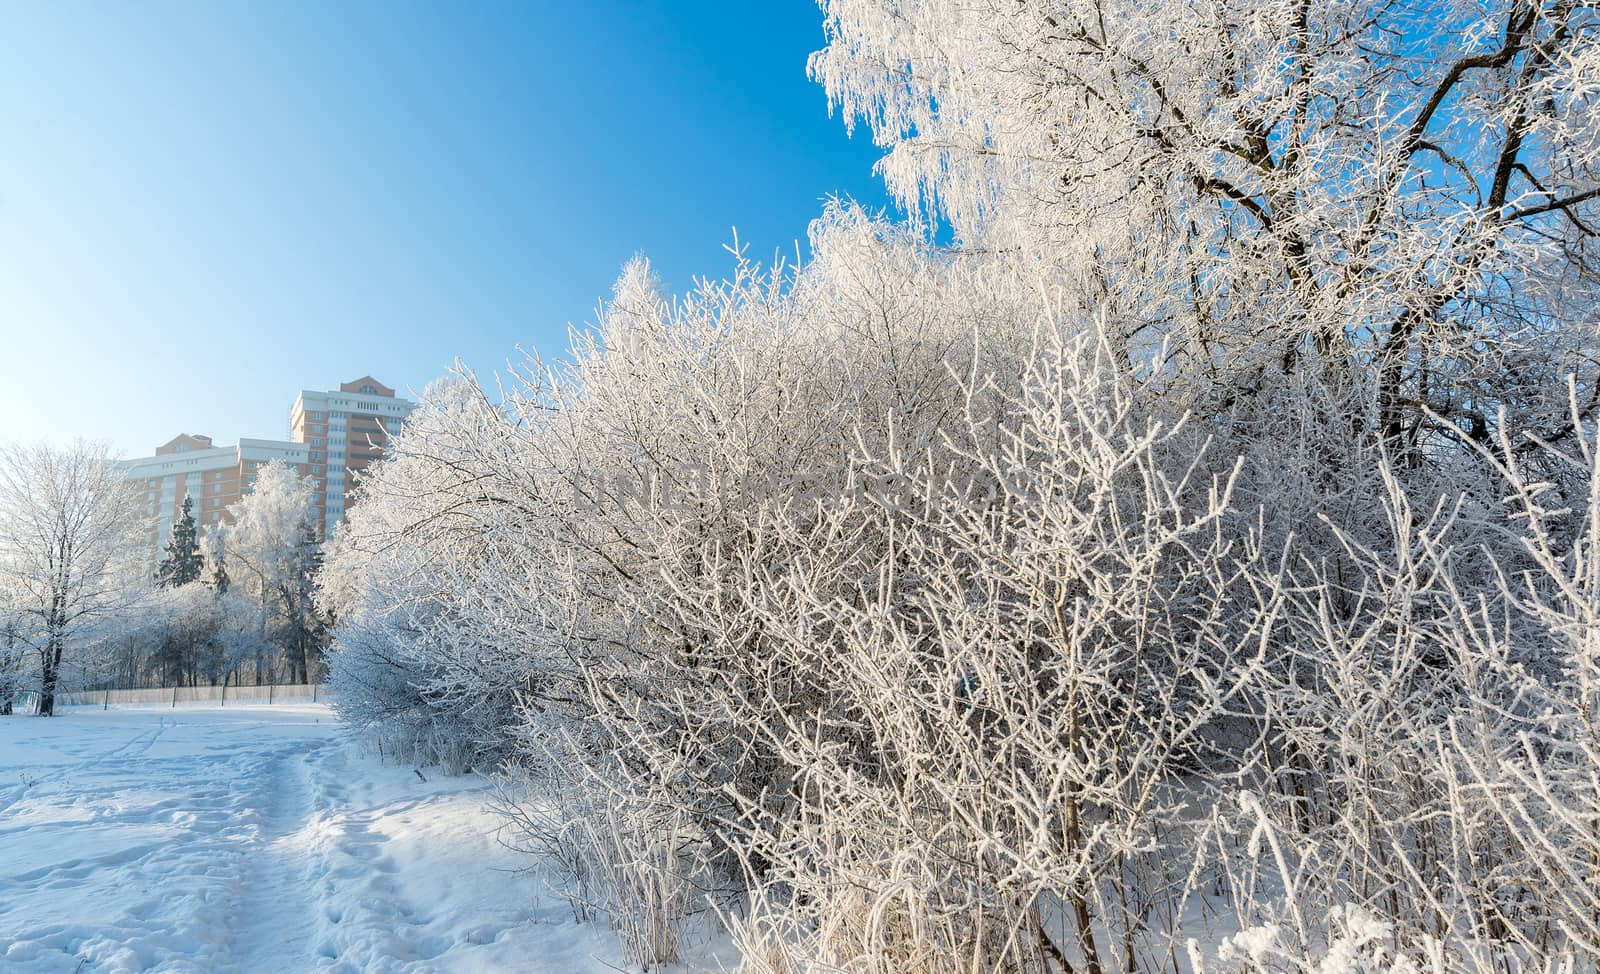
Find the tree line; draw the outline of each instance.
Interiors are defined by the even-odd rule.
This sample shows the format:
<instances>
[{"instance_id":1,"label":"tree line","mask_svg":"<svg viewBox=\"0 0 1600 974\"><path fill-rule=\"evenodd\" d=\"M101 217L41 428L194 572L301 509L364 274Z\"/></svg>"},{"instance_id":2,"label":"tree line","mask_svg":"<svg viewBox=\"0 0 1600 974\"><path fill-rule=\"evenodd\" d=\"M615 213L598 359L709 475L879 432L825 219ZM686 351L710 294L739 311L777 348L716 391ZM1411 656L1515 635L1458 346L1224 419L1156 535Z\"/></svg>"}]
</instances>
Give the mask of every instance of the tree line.
<instances>
[{"instance_id":1,"label":"tree line","mask_svg":"<svg viewBox=\"0 0 1600 974\"><path fill-rule=\"evenodd\" d=\"M262 467L248 493L229 510L229 522L213 525L202 537L186 497L153 574L147 568L149 524L141 488L123 480L119 466L104 446L80 443L69 447L11 447L0 452L0 706L8 711L18 690L38 690L41 714L50 715L64 681L75 688L219 685L228 683L307 682L320 665L329 619L314 605L315 581L323 553L311 518L312 486L290 467L275 461Z\"/></svg>"}]
</instances>

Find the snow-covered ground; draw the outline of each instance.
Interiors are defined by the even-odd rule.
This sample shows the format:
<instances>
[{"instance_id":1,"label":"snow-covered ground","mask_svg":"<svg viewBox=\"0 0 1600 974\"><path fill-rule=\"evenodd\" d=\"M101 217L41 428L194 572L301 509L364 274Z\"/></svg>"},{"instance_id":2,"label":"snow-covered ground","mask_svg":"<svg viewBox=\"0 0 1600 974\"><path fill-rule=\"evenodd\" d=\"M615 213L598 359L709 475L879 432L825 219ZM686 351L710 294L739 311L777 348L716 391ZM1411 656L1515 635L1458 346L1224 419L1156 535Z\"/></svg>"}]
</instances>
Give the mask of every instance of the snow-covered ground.
<instances>
[{"instance_id":1,"label":"snow-covered ground","mask_svg":"<svg viewBox=\"0 0 1600 974\"><path fill-rule=\"evenodd\" d=\"M0 971L60 974L136 971L348 972L505 971L574 974L624 969L615 941L603 925L578 926L539 876L519 871L528 862L497 843L495 818L483 807L492 787L476 775L458 778L383 764L340 737L338 723L325 705L70 711L56 718L0 718Z\"/></svg>"}]
</instances>

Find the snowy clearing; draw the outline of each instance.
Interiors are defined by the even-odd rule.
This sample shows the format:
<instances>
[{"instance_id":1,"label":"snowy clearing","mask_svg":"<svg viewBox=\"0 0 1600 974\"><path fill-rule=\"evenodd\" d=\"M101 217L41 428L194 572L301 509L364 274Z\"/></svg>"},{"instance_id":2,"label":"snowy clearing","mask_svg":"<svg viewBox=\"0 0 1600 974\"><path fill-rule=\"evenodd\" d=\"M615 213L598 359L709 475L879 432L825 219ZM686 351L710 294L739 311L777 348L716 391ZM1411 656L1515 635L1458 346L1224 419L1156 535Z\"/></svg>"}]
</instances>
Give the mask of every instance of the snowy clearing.
<instances>
[{"instance_id":1,"label":"snowy clearing","mask_svg":"<svg viewBox=\"0 0 1600 974\"><path fill-rule=\"evenodd\" d=\"M603 925L578 926L538 876L514 871L527 863L495 840L496 819L483 805L492 787L479 776L453 778L384 764L339 737L337 720L325 705L66 712L57 718L0 718L0 966L9 972L254 971L485 971L554 972L614 971L621 966L614 940Z\"/></svg>"}]
</instances>

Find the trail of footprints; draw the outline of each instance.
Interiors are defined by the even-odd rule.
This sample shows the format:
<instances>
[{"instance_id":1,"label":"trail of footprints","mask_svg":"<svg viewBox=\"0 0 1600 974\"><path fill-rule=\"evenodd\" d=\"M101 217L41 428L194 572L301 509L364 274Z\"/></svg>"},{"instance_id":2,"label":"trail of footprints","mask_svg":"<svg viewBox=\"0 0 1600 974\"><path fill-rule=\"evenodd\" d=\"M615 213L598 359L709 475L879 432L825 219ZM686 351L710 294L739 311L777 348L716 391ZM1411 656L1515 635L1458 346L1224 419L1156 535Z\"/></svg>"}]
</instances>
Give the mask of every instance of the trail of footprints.
<instances>
[{"instance_id":1,"label":"trail of footprints","mask_svg":"<svg viewBox=\"0 0 1600 974\"><path fill-rule=\"evenodd\" d=\"M347 748L332 740L267 742L244 736L218 741L180 756L150 753L168 727L164 724L91 755L70 757L45 777L28 783L29 800L50 799L77 813L0 830L0 838L12 831L74 832L84 837L75 855L0 872L0 920L42 892L118 904L113 913L86 914L81 923L21 922L0 941L22 945L6 962L49 964L49 957L94 958L96 967L193 971L424 974L437 968L434 960L454 947L495 943L529 922L549 922L536 910L505 905L504 913L462 932L446 908L428 899L424 862L397 863L434 835L409 831L450 795L427 785L400 799L355 772ZM74 773L92 766L99 770L84 781Z\"/></svg>"},{"instance_id":2,"label":"trail of footprints","mask_svg":"<svg viewBox=\"0 0 1600 974\"><path fill-rule=\"evenodd\" d=\"M327 842L312 877L317 890L322 930L316 941L315 954L335 974L350 974L371 969L428 969L423 965L412 965L438 957L453 945L451 938L429 935L425 930L433 919L415 909L393 878L399 866L383 849L388 838L374 828L376 818L396 812L397 806L356 810L346 784L345 755L332 749L312 757L314 805L325 818Z\"/></svg>"}]
</instances>

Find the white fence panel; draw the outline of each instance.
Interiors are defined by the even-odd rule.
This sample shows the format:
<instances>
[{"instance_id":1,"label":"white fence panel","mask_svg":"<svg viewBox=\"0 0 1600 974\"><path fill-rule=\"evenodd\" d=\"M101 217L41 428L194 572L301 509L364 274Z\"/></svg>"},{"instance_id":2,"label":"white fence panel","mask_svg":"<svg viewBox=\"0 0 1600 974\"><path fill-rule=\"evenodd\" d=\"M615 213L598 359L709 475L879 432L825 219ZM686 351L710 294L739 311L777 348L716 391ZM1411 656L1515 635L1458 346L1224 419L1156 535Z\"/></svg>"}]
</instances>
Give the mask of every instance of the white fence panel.
<instances>
[{"instance_id":1,"label":"white fence panel","mask_svg":"<svg viewBox=\"0 0 1600 974\"><path fill-rule=\"evenodd\" d=\"M175 687L169 688L109 689L58 693L56 698L57 707L94 707L167 705L175 708L186 704L241 705L268 705L278 703L322 702L332 698L325 684L297 684L291 685Z\"/></svg>"}]
</instances>

